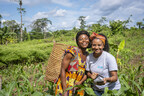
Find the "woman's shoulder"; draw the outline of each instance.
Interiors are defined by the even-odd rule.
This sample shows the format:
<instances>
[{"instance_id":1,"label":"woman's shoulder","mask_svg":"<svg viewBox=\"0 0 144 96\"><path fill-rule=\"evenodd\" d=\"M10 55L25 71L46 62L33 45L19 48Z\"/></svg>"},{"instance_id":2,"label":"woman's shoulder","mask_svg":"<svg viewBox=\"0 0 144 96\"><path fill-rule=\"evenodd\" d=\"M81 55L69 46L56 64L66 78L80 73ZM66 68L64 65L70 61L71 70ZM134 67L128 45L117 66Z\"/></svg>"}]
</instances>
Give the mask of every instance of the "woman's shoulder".
<instances>
[{"instance_id":1,"label":"woman's shoulder","mask_svg":"<svg viewBox=\"0 0 144 96\"><path fill-rule=\"evenodd\" d=\"M71 53L72 55L76 55L77 53L78 48L75 46L68 46L66 50L65 49L65 53Z\"/></svg>"},{"instance_id":2,"label":"woman's shoulder","mask_svg":"<svg viewBox=\"0 0 144 96\"><path fill-rule=\"evenodd\" d=\"M75 46L68 46L67 49L75 50L79 48Z\"/></svg>"},{"instance_id":3,"label":"woman's shoulder","mask_svg":"<svg viewBox=\"0 0 144 96\"><path fill-rule=\"evenodd\" d=\"M104 55L106 55L106 58L115 58L112 54L106 51L102 51L104 52Z\"/></svg>"},{"instance_id":4,"label":"woman's shoulder","mask_svg":"<svg viewBox=\"0 0 144 96\"><path fill-rule=\"evenodd\" d=\"M93 57L93 53L89 53L87 57L88 58L89 58Z\"/></svg>"}]
</instances>

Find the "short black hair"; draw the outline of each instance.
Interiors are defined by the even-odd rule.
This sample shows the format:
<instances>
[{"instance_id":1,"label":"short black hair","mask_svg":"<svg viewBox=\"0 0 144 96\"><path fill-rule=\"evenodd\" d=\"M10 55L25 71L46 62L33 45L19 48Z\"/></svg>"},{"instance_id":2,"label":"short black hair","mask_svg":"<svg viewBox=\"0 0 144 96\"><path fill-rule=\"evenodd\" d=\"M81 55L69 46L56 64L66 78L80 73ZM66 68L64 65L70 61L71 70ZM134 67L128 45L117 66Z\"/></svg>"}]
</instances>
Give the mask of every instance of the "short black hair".
<instances>
[{"instance_id":1,"label":"short black hair","mask_svg":"<svg viewBox=\"0 0 144 96\"><path fill-rule=\"evenodd\" d=\"M79 31L76 36L76 42L79 47L78 43L78 39L80 35L84 34L88 36L88 39L90 36L90 35L87 31L84 30L80 31ZM88 46L87 48L90 48L90 42ZM89 40L90 40L91 39L89 39Z\"/></svg>"}]
</instances>

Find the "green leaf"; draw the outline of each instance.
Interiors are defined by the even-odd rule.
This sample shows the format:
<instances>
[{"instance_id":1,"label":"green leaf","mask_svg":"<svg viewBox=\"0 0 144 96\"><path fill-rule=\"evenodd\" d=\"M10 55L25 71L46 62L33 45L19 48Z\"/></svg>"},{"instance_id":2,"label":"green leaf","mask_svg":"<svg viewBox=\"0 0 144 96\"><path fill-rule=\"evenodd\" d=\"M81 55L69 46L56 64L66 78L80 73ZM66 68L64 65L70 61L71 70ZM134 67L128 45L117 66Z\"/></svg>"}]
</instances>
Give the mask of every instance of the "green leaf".
<instances>
[{"instance_id":1,"label":"green leaf","mask_svg":"<svg viewBox=\"0 0 144 96\"><path fill-rule=\"evenodd\" d=\"M11 82L9 86L10 86L8 93L8 96L11 96L12 91L16 83L17 82L13 82L12 83Z\"/></svg>"},{"instance_id":2,"label":"green leaf","mask_svg":"<svg viewBox=\"0 0 144 96\"><path fill-rule=\"evenodd\" d=\"M109 91L108 87L105 87L104 92L107 93L108 93L108 89Z\"/></svg>"},{"instance_id":3,"label":"green leaf","mask_svg":"<svg viewBox=\"0 0 144 96\"><path fill-rule=\"evenodd\" d=\"M46 75L42 75L37 81L36 83L39 83L45 76Z\"/></svg>"},{"instance_id":4,"label":"green leaf","mask_svg":"<svg viewBox=\"0 0 144 96\"><path fill-rule=\"evenodd\" d=\"M132 80L130 80L134 86L135 85L141 92L142 90L138 83Z\"/></svg>"},{"instance_id":5,"label":"green leaf","mask_svg":"<svg viewBox=\"0 0 144 96\"><path fill-rule=\"evenodd\" d=\"M127 81L121 79L121 82L125 85L128 90L130 87Z\"/></svg>"},{"instance_id":6,"label":"green leaf","mask_svg":"<svg viewBox=\"0 0 144 96\"><path fill-rule=\"evenodd\" d=\"M122 40L118 46L118 49L119 51L123 49L125 45L125 40Z\"/></svg>"},{"instance_id":7,"label":"green leaf","mask_svg":"<svg viewBox=\"0 0 144 96\"><path fill-rule=\"evenodd\" d=\"M31 96L42 96L44 95L40 92L36 92L38 91L34 92Z\"/></svg>"},{"instance_id":8,"label":"green leaf","mask_svg":"<svg viewBox=\"0 0 144 96\"><path fill-rule=\"evenodd\" d=\"M141 96L144 96L144 91L143 89Z\"/></svg>"},{"instance_id":9,"label":"green leaf","mask_svg":"<svg viewBox=\"0 0 144 96\"><path fill-rule=\"evenodd\" d=\"M25 84L27 81L28 85L28 91L32 92L33 91L33 87L30 82L24 75L19 75L25 80Z\"/></svg>"},{"instance_id":10,"label":"green leaf","mask_svg":"<svg viewBox=\"0 0 144 96\"><path fill-rule=\"evenodd\" d=\"M89 95L96 96L96 95L93 90L92 88L85 88L86 93Z\"/></svg>"},{"instance_id":11,"label":"green leaf","mask_svg":"<svg viewBox=\"0 0 144 96\"><path fill-rule=\"evenodd\" d=\"M69 87L65 90L67 91L73 89L75 87Z\"/></svg>"}]
</instances>

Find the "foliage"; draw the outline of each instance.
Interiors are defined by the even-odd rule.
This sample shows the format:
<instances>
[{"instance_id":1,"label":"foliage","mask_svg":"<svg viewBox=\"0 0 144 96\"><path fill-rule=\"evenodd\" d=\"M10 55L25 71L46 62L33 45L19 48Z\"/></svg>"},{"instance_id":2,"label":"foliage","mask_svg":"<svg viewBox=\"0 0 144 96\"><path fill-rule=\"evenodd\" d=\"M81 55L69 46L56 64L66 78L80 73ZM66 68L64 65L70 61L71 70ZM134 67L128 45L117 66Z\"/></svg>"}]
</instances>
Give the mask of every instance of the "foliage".
<instances>
[{"instance_id":1,"label":"foliage","mask_svg":"<svg viewBox=\"0 0 144 96\"><path fill-rule=\"evenodd\" d=\"M47 88L45 89L46 91L49 86L49 83L44 79L45 75L44 76L45 70L43 70L43 68L42 64L38 64L36 65L32 65L26 66L28 65L23 66L19 65L14 67L10 67L8 72L7 69L0 72L1 74L6 73L8 74L3 75L3 81L4 81L3 83L2 90L0 90L0 94L1 94L0 96L45 96L50 94L43 91L45 90L42 88ZM8 80L7 77L11 78L11 80ZM12 79L12 83L11 81Z\"/></svg>"},{"instance_id":2,"label":"foliage","mask_svg":"<svg viewBox=\"0 0 144 96\"><path fill-rule=\"evenodd\" d=\"M42 61L47 60L48 57L51 51L53 44L52 46L52 42L51 44L45 43L40 42L42 41L38 41L34 40L33 43L31 42L22 43L16 44L5 46L0 46L0 51L1 49L0 54L1 54L0 57L0 61L7 65L10 64L17 64L21 63L23 64L27 63L38 62ZM33 44L30 44L31 43Z\"/></svg>"},{"instance_id":3,"label":"foliage","mask_svg":"<svg viewBox=\"0 0 144 96\"><path fill-rule=\"evenodd\" d=\"M40 18L42 19L38 19L33 22L31 26L32 27L32 31L37 32L43 32L44 39L46 39L46 32L45 34L46 30L48 30L47 26L49 22L51 25L52 23L52 21L51 21L46 18Z\"/></svg>"},{"instance_id":4,"label":"foliage","mask_svg":"<svg viewBox=\"0 0 144 96\"><path fill-rule=\"evenodd\" d=\"M53 40L60 43L68 44L73 46L77 46L74 40L75 40L75 36L79 29L75 28L71 29L73 30L58 30L47 34L49 35L48 39L31 40L22 42L16 44L12 44L8 43L6 47L6 45L1 45L0 48L0 66L9 66L2 70L1 69L0 74L2 74L3 80L2 85L2 89L0 93L3 96L9 95L16 96L52 96L54 95L55 87L54 83L49 82L44 79L45 69L47 65L47 60L51 52L51 51L53 44ZM143 54L144 48L143 44L144 42L144 38L143 40L144 33L142 29L133 28L129 29L125 29L124 25L120 22L124 22L123 21L119 21L120 25L118 28L118 26L113 24L114 28L119 29L119 27L122 28L122 31L114 31L117 32L112 35L110 35L112 31L106 26L102 25L98 26L103 30L99 30L107 35L108 35L108 39L110 44L110 53L114 55L116 57L118 51L118 57L119 61L118 64L118 68L120 68L118 72L118 76L121 84L121 89L117 91L118 90L108 90L108 88L105 88L105 93L102 95L107 96L116 96L114 95L123 96L143 96L144 94L143 86L144 84L143 80L144 82L143 72L144 74L143 65L143 60L144 62ZM84 83L85 84L78 86L74 86L85 90L86 92L86 96L94 95L90 85L91 80L87 79ZM11 32L9 27L5 27L1 29L0 30L0 36L5 34L7 37L6 33L10 33ZM94 29L97 33L98 32L97 27L92 27L90 26L89 32L92 32ZM32 38L30 39L35 39L32 36L31 31L28 36ZM39 62L46 62L44 63L37 63ZM124 27L121 27L121 23L122 25ZM4 38L3 41L4 43Z\"/></svg>"},{"instance_id":5,"label":"foliage","mask_svg":"<svg viewBox=\"0 0 144 96\"><path fill-rule=\"evenodd\" d=\"M139 30L143 24L142 22L137 22L136 25L138 26Z\"/></svg>"},{"instance_id":6,"label":"foliage","mask_svg":"<svg viewBox=\"0 0 144 96\"><path fill-rule=\"evenodd\" d=\"M85 29L86 25L85 26L86 23L85 18L87 17L83 16L81 16L77 19L79 20L81 25L80 24L80 29L83 30Z\"/></svg>"}]
</instances>

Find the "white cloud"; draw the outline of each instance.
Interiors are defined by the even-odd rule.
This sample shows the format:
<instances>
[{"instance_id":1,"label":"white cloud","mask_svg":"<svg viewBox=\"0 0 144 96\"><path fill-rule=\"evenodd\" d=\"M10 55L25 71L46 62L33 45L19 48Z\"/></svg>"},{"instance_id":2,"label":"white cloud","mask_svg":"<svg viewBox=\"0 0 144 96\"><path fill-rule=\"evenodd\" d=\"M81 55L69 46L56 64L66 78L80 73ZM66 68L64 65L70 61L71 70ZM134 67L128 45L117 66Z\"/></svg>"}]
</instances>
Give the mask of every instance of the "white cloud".
<instances>
[{"instance_id":1,"label":"white cloud","mask_svg":"<svg viewBox=\"0 0 144 96\"><path fill-rule=\"evenodd\" d=\"M66 10L60 9L59 10L58 9L54 15L55 16L65 16Z\"/></svg>"},{"instance_id":2,"label":"white cloud","mask_svg":"<svg viewBox=\"0 0 144 96\"><path fill-rule=\"evenodd\" d=\"M91 25L97 22L88 22L87 25Z\"/></svg>"},{"instance_id":3,"label":"white cloud","mask_svg":"<svg viewBox=\"0 0 144 96\"><path fill-rule=\"evenodd\" d=\"M86 16L85 21L86 19L86 24L89 25L96 23L102 16L104 16L109 20L127 20L130 15L133 14L132 19L135 20L134 23L140 19L144 18L144 17L141 16L144 16L144 0L94 0L96 1L90 0L87 4L87 1L85 0L77 0L79 1L71 0L23 0L23 4L25 5L33 5L38 4L36 5L40 6L43 4L44 4L43 6L45 9L40 8L41 11L37 12L34 16L30 16L33 18L28 17L24 17L23 21L24 21L27 26L29 22L29 24L34 20L35 20L39 18L48 18L52 21L53 25L48 26L52 30L65 29L76 27L79 28L80 24L81 23L77 20L79 16ZM68 8L66 7L71 7L71 9L65 9L63 8ZM58 6L56 6L56 4L61 5L64 7ZM11 2L8 0L4 0L6 1L7 2ZM109 21L105 23L105 24L110 22ZM1 0L0 1L5 1L3 0ZM32 8L34 6L30 7ZM36 11L37 10L33 11L36 12ZM28 14L27 12L26 14ZM92 2L94 3L91 3ZM46 5L48 6L45 6ZM47 10L49 11L46 11ZM7 15L8 17L8 14Z\"/></svg>"},{"instance_id":4,"label":"white cloud","mask_svg":"<svg viewBox=\"0 0 144 96\"><path fill-rule=\"evenodd\" d=\"M41 18L48 18L48 14L50 13L47 12L39 12L33 16L33 20L35 20Z\"/></svg>"},{"instance_id":5,"label":"white cloud","mask_svg":"<svg viewBox=\"0 0 144 96\"><path fill-rule=\"evenodd\" d=\"M89 20L90 18L90 16L86 16L85 21Z\"/></svg>"},{"instance_id":6,"label":"white cloud","mask_svg":"<svg viewBox=\"0 0 144 96\"><path fill-rule=\"evenodd\" d=\"M66 10L62 9L53 9L55 10L51 10L50 12L39 12L35 14L32 18L32 20L35 20L41 18L56 17L61 17L66 16L64 15L68 12Z\"/></svg>"},{"instance_id":7,"label":"white cloud","mask_svg":"<svg viewBox=\"0 0 144 96\"><path fill-rule=\"evenodd\" d=\"M62 26L67 27L67 22L62 22Z\"/></svg>"},{"instance_id":8,"label":"white cloud","mask_svg":"<svg viewBox=\"0 0 144 96\"><path fill-rule=\"evenodd\" d=\"M6 21L8 21L4 19L0 20L2 21L2 23Z\"/></svg>"}]
</instances>

